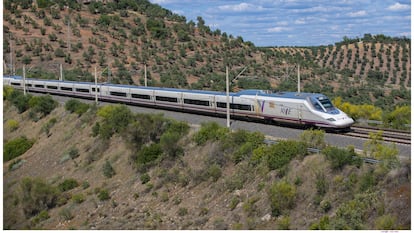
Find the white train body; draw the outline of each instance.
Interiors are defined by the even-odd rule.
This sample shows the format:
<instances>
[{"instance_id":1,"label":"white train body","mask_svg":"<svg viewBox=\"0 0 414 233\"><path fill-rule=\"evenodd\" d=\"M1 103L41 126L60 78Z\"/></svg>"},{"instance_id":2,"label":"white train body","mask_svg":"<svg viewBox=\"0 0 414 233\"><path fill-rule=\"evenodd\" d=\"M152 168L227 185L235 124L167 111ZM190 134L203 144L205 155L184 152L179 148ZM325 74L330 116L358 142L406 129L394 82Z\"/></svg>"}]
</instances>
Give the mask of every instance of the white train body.
<instances>
[{"instance_id":1,"label":"white train body","mask_svg":"<svg viewBox=\"0 0 414 233\"><path fill-rule=\"evenodd\" d=\"M168 88L145 87L125 85L107 84L97 84L86 82L26 79L25 82L27 91L41 92L55 94L81 97L86 98L97 98L103 101L120 102L130 104L161 107L165 108L203 113L226 114L226 94L222 92L188 90ZM342 111L334 107L329 99L322 94L286 92L271 93L263 90L245 90L235 93L230 93L230 112L232 116L249 117L247 118L270 120L277 122L286 122L296 124L303 124L326 128L348 128L354 123L353 119L349 117ZM12 86L19 89L23 89L23 79L18 76L3 76L3 84Z\"/></svg>"}]
</instances>

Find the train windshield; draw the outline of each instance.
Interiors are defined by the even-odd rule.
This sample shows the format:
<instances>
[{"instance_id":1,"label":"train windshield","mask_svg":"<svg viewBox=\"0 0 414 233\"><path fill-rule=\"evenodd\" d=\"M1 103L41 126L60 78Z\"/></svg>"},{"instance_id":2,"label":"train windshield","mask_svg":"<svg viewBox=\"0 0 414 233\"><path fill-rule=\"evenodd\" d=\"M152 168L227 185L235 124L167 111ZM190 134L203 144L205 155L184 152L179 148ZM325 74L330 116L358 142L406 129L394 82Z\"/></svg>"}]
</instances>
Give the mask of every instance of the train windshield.
<instances>
[{"instance_id":1,"label":"train windshield","mask_svg":"<svg viewBox=\"0 0 414 233\"><path fill-rule=\"evenodd\" d=\"M319 111L326 112L331 111L336 109L329 99L328 98L324 96L321 96L317 98L311 98L311 101L314 107Z\"/></svg>"},{"instance_id":2,"label":"train windshield","mask_svg":"<svg viewBox=\"0 0 414 233\"><path fill-rule=\"evenodd\" d=\"M322 98L324 99L319 99L319 101L321 104L326 110L334 108L334 107L330 100L326 98Z\"/></svg>"}]
</instances>

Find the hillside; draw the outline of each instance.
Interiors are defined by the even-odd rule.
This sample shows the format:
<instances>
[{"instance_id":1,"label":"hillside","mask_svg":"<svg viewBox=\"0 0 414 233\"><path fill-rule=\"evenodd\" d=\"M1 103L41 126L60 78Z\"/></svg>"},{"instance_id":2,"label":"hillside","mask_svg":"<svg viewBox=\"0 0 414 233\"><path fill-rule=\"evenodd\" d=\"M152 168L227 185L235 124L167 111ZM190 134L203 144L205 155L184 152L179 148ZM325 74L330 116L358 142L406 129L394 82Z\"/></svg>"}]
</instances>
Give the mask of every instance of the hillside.
<instances>
[{"instance_id":1,"label":"hillside","mask_svg":"<svg viewBox=\"0 0 414 233\"><path fill-rule=\"evenodd\" d=\"M295 47L260 48L239 36L230 35L219 30L212 31L200 16L196 22L186 22L185 18L146 0L104 1L87 1L83 4L72 1L61 0L29 1L17 0L13 1L7 0L4 4L3 49L6 74L11 68L21 75L23 63L28 67L28 77L37 77L58 79L60 63L63 67L64 78L68 80L92 80L96 66L100 82L108 81L116 83L144 85L144 63L147 67L148 85L197 89L225 90L225 65L230 67L230 77L234 77L246 67L242 76L230 86L234 90L254 88L296 91L296 71L294 67L300 63L302 78L302 91L313 92L322 92L332 98L339 96L344 100L356 104L373 104L387 111L392 111L394 106L409 105L411 80L410 40L405 38L392 38L382 35L365 34L361 41L347 38L333 45L301 48Z\"/></svg>"},{"instance_id":2,"label":"hillside","mask_svg":"<svg viewBox=\"0 0 414 233\"><path fill-rule=\"evenodd\" d=\"M214 124L190 127L184 123L175 122L158 115L133 114L126 107L115 105L96 108L75 101L47 109L50 114L41 115L46 106L55 106L49 97L36 97L27 109L19 112L15 101L10 102L10 96L18 95L7 90L4 105L4 132L5 158L13 148L22 148L12 143L23 136L33 143L24 154L3 163L3 177L4 229L341 229L409 229L411 223L410 196L410 164L408 160L396 163L394 149L380 146L383 163L374 165L363 163L354 157L352 150L327 147L322 154L308 154L303 151L305 143L312 143L312 140L280 142L274 145L263 144L263 134L243 131L230 132ZM313 146L325 147L324 142L315 140Z\"/></svg>"}]
</instances>

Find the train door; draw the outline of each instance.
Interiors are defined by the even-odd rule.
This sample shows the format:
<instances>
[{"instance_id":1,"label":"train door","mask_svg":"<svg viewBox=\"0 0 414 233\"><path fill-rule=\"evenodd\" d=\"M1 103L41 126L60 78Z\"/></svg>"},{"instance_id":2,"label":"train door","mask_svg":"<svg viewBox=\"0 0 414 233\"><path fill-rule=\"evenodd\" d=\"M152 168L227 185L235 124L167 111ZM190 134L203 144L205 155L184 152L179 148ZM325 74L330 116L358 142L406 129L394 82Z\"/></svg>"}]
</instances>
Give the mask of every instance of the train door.
<instances>
[{"instance_id":1,"label":"train door","mask_svg":"<svg viewBox=\"0 0 414 233\"><path fill-rule=\"evenodd\" d=\"M300 104L298 110L298 120L300 124L302 124L303 114L303 104Z\"/></svg>"}]
</instances>

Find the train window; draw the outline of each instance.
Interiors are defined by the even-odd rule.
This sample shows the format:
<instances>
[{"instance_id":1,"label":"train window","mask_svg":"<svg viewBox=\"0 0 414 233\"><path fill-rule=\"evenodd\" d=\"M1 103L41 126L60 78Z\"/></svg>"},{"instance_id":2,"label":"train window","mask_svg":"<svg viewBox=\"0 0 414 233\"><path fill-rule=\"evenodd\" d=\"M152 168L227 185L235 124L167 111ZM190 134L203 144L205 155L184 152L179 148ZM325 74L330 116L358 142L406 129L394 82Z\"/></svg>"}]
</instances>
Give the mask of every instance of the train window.
<instances>
[{"instance_id":1,"label":"train window","mask_svg":"<svg viewBox=\"0 0 414 233\"><path fill-rule=\"evenodd\" d=\"M78 92L82 92L89 93L89 89L81 88L76 88L75 90Z\"/></svg>"},{"instance_id":2,"label":"train window","mask_svg":"<svg viewBox=\"0 0 414 233\"><path fill-rule=\"evenodd\" d=\"M42 85L36 84L35 87L38 88L44 88L44 85Z\"/></svg>"},{"instance_id":3,"label":"train window","mask_svg":"<svg viewBox=\"0 0 414 233\"><path fill-rule=\"evenodd\" d=\"M110 95L124 97L128 96L127 95L127 94L122 92L110 92Z\"/></svg>"},{"instance_id":4,"label":"train window","mask_svg":"<svg viewBox=\"0 0 414 233\"><path fill-rule=\"evenodd\" d=\"M157 96L156 96L156 100L158 101L171 102L177 102L178 99L174 97Z\"/></svg>"},{"instance_id":5,"label":"train window","mask_svg":"<svg viewBox=\"0 0 414 233\"><path fill-rule=\"evenodd\" d=\"M184 103L187 104L195 105L208 106L211 104L209 103L211 102L202 100L188 99L184 99Z\"/></svg>"},{"instance_id":6,"label":"train window","mask_svg":"<svg viewBox=\"0 0 414 233\"><path fill-rule=\"evenodd\" d=\"M26 87L32 87L32 84L26 84Z\"/></svg>"},{"instance_id":7,"label":"train window","mask_svg":"<svg viewBox=\"0 0 414 233\"><path fill-rule=\"evenodd\" d=\"M329 109L334 107L330 100L326 98L327 99L321 99L319 100L322 105L325 109Z\"/></svg>"},{"instance_id":8,"label":"train window","mask_svg":"<svg viewBox=\"0 0 414 233\"><path fill-rule=\"evenodd\" d=\"M230 103L230 108L233 109L247 111L252 111L252 107L251 105L237 104ZM223 102L217 102L217 107L220 108L227 108L227 104Z\"/></svg>"},{"instance_id":9,"label":"train window","mask_svg":"<svg viewBox=\"0 0 414 233\"><path fill-rule=\"evenodd\" d=\"M96 88L94 87L92 87L92 93L93 91L94 93ZM100 88L97 88L97 93L98 92L100 92Z\"/></svg>"},{"instance_id":10,"label":"train window","mask_svg":"<svg viewBox=\"0 0 414 233\"><path fill-rule=\"evenodd\" d=\"M61 90L68 91L72 91L73 89L69 87L60 87Z\"/></svg>"},{"instance_id":11,"label":"train window","mask_svg":"<svg viewBox=\"0 0 414 233\"><path fill-rule=\"evenodd\" d=\"M11 82L11 85L14 86L20 86L20 83L17 83Z\"/></svg>"},{"instance_id":12,"label":"train window","mask_svg":"<svg viewBox=\"0 0 414 233\"><path fill-rule=\"evenodd\" d=\"M150 100L150 95L135 94L131 94L132 99L133 98L144 99Z\"/></svg>"},{"instance_id":13,"label":"train window","mask_svg":"<svg viewBox=\"0 0 414 233\"><path fill-rule=\"evenodd\" d=\"M222 102L217 102L217 107L220 108L226 108L227 107L226 103Z\"/></svg>"},{"instance_id":14,"label":"train window","mask_svg":"<svg viewBox=\"0 0 414 233\"><path fill-rule=\"evenodd\" d=\"M241 110L246 111L251 111L251 105L237 104L230 104L230 108L233 109Z\"/></svg>"},{"instance_id":15,"label":"train window","mask_svg":"<svg viewBox=\"0 0 414 233\"><path fill-rule=\"evenodd\" d=\"M58 87L56 86L47 86L48 89L58 89Z\"/></svg>"}]
</instances>

